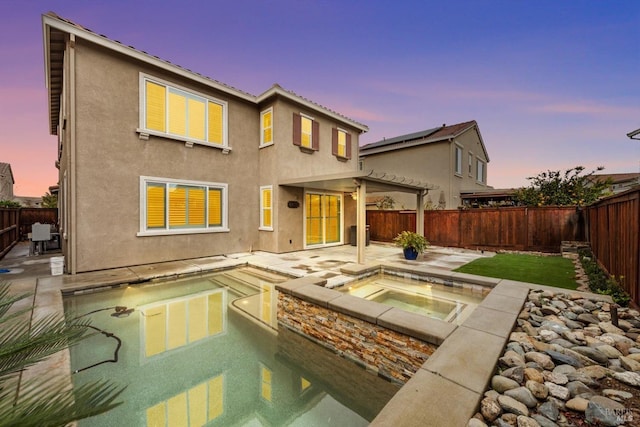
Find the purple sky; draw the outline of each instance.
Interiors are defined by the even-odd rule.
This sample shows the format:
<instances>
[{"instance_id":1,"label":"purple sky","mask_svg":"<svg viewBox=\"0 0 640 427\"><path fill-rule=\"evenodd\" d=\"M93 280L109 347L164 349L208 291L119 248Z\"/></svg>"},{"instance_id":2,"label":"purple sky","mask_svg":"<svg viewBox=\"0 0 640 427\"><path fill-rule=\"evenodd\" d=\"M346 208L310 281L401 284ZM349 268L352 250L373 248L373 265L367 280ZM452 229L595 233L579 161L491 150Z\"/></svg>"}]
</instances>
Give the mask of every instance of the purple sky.
<instances>
[{"instance_id":1,"label":"purple sky","mask_svg":"<svg viewBox=\"0 0 640 427\"><path fill-rule=\"evenodd\" d=\"M361 144L446 124L477 120L490 157L487 182L498 189L528 185L527 177L548 170L565 170L581 164L590 170L602 165L607 173L640 172L640 143L625 136L640 126L640 4L637 0L597 1L522 0L410 1L311 1L303 0L247 1L160 1L104 0L44 1L0 0L3 24L0 28L0 162L10 162L16 182L14 193L21 196L41 196L57 181L55 136L49 136L43 57L41 14L52 11L98 33L258 96L274 83L368 125L371 131L361 136Z\"/></svg>"}]
</instances>

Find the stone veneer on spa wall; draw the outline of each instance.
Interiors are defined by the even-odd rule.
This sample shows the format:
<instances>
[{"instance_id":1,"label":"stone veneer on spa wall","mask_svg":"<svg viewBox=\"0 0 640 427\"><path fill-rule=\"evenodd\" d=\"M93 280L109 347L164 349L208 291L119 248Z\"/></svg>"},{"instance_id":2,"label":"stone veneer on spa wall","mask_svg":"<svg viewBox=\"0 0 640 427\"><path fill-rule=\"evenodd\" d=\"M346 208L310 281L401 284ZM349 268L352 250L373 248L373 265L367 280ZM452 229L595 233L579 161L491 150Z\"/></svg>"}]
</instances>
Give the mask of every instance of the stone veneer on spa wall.
<instances>
[{"instance_id":1,"label":"stone veneer on spa wall","mask_svg":"<svg viewBox=\"0 0 640 427\"><path fill-rule=\"evenodd\" d=\"M308 276L276 285L278 292L278 320L279 324L303 335L338 354L351 360L382 377L399 384L405 384L445 339L456 329L455 325L439 320L408 312L383 304L366 300L323 287L327 280Z\"/></svg>"},{"instance_id":2,"label":"stone veneer on spa wall","mask_svg":"<svg viewBox=\"0 0 640 427\"><path fill-rule=\"evenodd\" d=\"M437 346L350 316L305 301L289 295L280 293L278 299L278 319L281 324L310 338L314 341L391 381L403 384L415 373L435 350Z\"/></svg>"}]
</instances>

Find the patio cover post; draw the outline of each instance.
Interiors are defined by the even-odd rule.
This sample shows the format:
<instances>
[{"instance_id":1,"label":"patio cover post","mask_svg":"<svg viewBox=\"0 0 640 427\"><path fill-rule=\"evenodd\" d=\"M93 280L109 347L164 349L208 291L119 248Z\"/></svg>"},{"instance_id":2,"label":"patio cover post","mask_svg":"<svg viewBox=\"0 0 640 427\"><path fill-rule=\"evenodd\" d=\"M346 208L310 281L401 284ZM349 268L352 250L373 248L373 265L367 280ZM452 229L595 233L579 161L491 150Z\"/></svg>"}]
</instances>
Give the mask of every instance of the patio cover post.
<instances>
[{"instance_id":1,"label":"patio cover post","mask_svg":"<svg viewBox=\"0 0 640 427\"><path fill-rule=\"evenodd\" d=\"M357 224L356 222L357 230L357 262L364 265L365 261L366 233L366 180L357 180L358 185L357 190Z\"/></svg>"},{"instance_id":2,"label":"patio cover post","mask_svg":"<svg viewBox=\"0 0 640 427\"><path fill-rule=\"evenodd\" d=\"M420 235L424 236L424 195L423 191L418 191L417 194L416 217L416 233Z\"/></svg>"}]
</instances>

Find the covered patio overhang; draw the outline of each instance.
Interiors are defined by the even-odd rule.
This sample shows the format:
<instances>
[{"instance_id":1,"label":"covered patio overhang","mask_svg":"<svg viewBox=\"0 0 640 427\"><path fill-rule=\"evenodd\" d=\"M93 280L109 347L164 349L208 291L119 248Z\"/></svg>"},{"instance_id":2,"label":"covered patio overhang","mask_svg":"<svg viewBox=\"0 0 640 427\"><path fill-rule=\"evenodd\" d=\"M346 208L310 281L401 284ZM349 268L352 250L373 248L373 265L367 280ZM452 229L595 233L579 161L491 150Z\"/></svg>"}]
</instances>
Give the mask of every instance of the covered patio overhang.
<instances>
[{"instance_id":1,"label":"covered patio overhang","mask_svg":"<svg viewBox=\"0 0 640 427\"><path fill-rule=\"evenodd\" d=\"M318 175L307 177L281 180L278 185L331 191L344 193L355 194L357 203L357 263L365 264L366 228L366 195L372 193L388 192L393 191L397 192L414 193L417 201L416 224L416 232L424 236L424 198L428 191L436 187L425 182L410 178L388 173L369 170L334 174Z\"/></svg>"}]
</instances>

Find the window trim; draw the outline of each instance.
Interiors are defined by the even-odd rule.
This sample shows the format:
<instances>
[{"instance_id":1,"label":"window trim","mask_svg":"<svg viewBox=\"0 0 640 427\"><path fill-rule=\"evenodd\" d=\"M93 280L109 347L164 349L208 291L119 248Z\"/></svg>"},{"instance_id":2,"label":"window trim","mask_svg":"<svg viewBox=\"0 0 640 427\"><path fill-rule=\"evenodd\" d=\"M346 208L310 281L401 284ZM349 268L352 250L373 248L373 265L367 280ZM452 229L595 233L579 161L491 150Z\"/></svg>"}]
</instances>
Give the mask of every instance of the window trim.
<instances>
[{"instance_id":1,"label":"window trim","mask_svg":"<svg viewBox=\"0 0 640 427\"><path fill-rule=\"evenodd\" d=\"M269 146L274 145L273 124L274 115L273 114L273 107L270 107L260 112L260 143L259 147L261 148ZM264 141L264 132L265 128L262 126L264 125L263 116L267 113L271 113L271 141L266 143Z\"/></svg>"},{"instance_id":2,"label":"window trim","mask_svg":"<svg viewBox=\"0 0 640 427\"><path fill-rule=\"evenodd\" d=\"M294 112L293 115L293 145L298 146L301 151L308 154L312 154L320 149L320 129L319 131L320 124L313 117L301 112L300 113ZM311 121L311 125L310 146L308 147L302 145L302 119L304 118Z\"/></svg>"},{"instance_id":3,"label":"window trim","mask_svg":"<svg viewBox=\"0 0 640 427\"><path fill-rule=\"evenodd\" d=\"M228 102L215 98L163 79L141 72L139 75L139 119L137 131L140 139L147 140L151 135L163 138L184 142L187 147L191 147L195 144L220 149L226 154L232 149L228 144ZM218 144L203 140L197 139L182 135L178 135L146 128L146 81L162 85L168 88L183 92L189 95L220 105L222 108L222 144Z\"/></svg>"},{"instance_id":4,"label":"window trim","mask_svg":"<svg viewBox=\"0 0 640 427\"><path fill-rule=\"evenodd\" d=\"M137 236L181 235L184 234L199 234L208 233L229 232L228 223L228 184L221 183L175 179L160 177L140 176L139 192L139 211L140 222ZM204 227L196 228L191 228L169 229L168 215L164 229L147 229L147 210L146 189L147 183L154 183L167 185L184 185L197 186L217 189L221 190L221 202L222 206L221 213L221 220L222 224L219 226L209 226L206 221Z\"/></svg>"},{"instance_id":5,"label":"window trim","mask_svg":"<svg viewBox=\"0 0 640 427\"><path fill-rule=\"evenodd\" d=\"M476 182L482 184L486 184L486 162L482 159L478 157L476 159ZM482 166L482 176L480 177L478 173L479 171L478 169L481 164Z\"/></svg>"},{"instance_id":6,"label":"window trim","mask_svg":"<svg viewBox=\"0 0 640 427\"><path fill-rule=\"evenodd\" d=\"M462 168L463 148L464 147L457 143L454 143L454 174L457 176L462 176L463 173ZM458 151L460 154L459 158L458 156Z\"/></svg>"},{"instance_id":7,"label":"window trim","mask_svg":"<svg viewBox=\"0 0 640 427\"><path fill-rule=\"evenodd\" d=\"M303 113L300 113L300 129L301 127L300 133L301 137L300 142L300 147L304 149L311 150L313 150L314 144L314 133L313 129L314 123L314 118L310 116ZM309 146L306 146L302 144L302 136L304 133L302 130L302 119L306 119L310 121L310 127L311 127L309 135Z\"/></svg>"},{"instance_id":8,"label":"window trim","mask_svg":"<svg viewBox=\"0 0 640 427\"><path fill-rule=\"evenodd\" d=\"M260 186L260 221L259 230L264 231L273 231L274 229L273 225L274 217L273 212L274 214L274 210L273 185L266 185L264 186ZM270 206L271 214L271 226L264 226L264 213L265 209L263 203L263 191L267 189L271 191L271 208Z\"/></svg>"},{"instance_id":9,"label":"window trim","mask_svg":"<svg viewBox=\"0 0 640 427\"><path fill-rule=\"evenodd\" d=\"M303 249L309 249L344 245L344 223L345 219L344 202L344 194L339 192L328 191L309 189L305 189L304 194L303 208L302 212L303 216ZM337 196L339 199L341 211L340 212L340 220L339 224L340 228L340 238L338 242L334 242L326 243L326 216L325 212L322 213L323 235L323 243L317 244L308 244L307 241L307 202L306 202L308 194L314 194L322 196Z\"/></svg>"},{"instance_id":10,"label":"window trim","mask_svg":"<svg viewBox=\"0 0 640 427\"><path fill-rule=\"evenodd\" d=\"M469 177L473 177L473 161L475 157L474 156L472 152L469 152L468 155L468 173Z\"/></svg>"},{"instance_id":11,"label":"window trim","mask_svg":"<svg viewBox=\"0 0 640 427\"><path fill-rule=\"evenodd\" d=\"M351 159L351 134L345 129L338 127L334 127L332 130L332 154L338 159L343 161ZM340 145L339 142L340 138L340 133L343 133L345 136L344 155L340 155L339 152Z\"/></svg>"}]
</instances>

